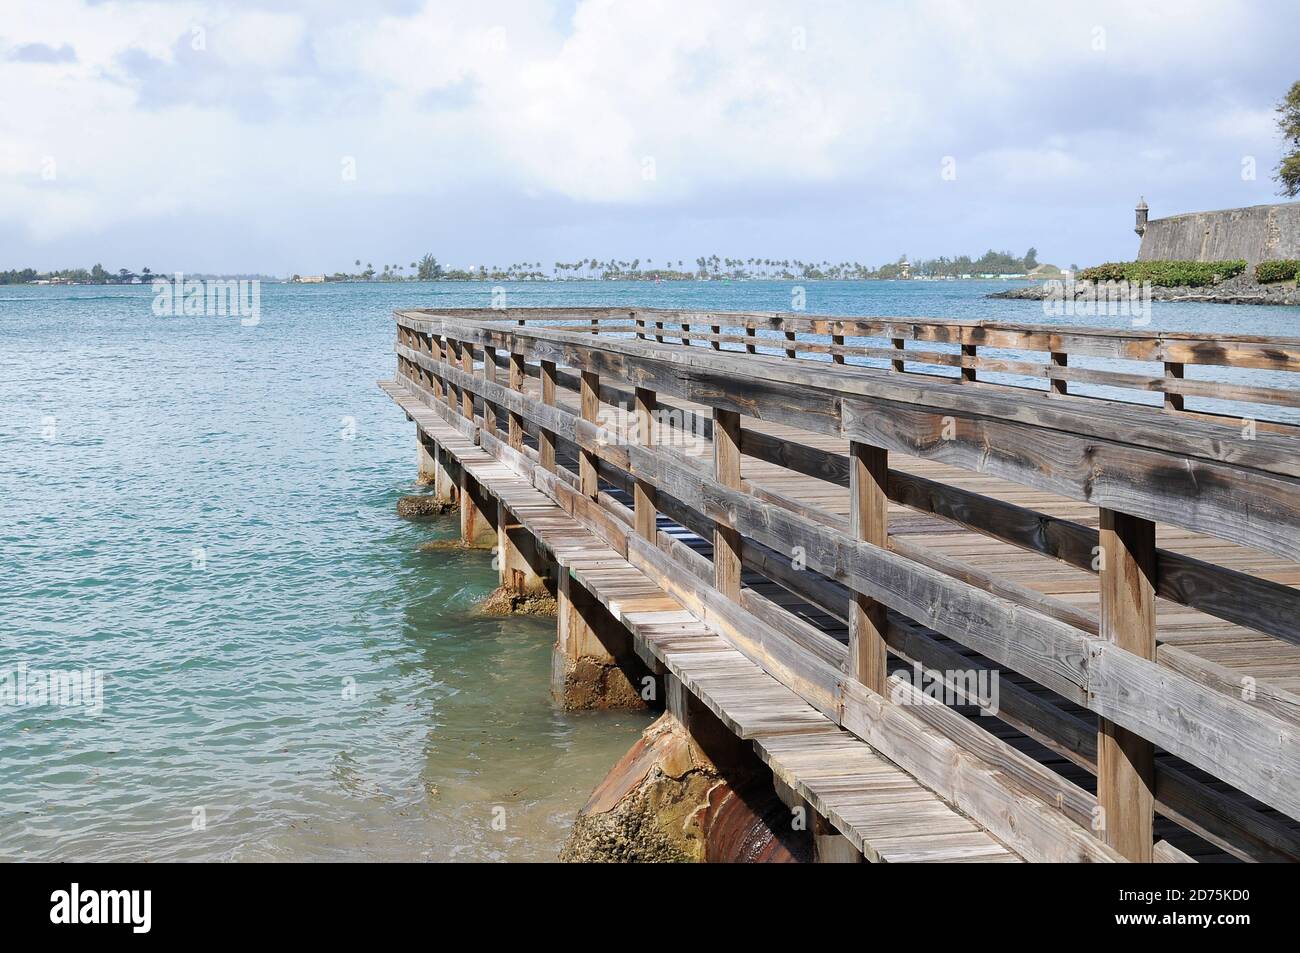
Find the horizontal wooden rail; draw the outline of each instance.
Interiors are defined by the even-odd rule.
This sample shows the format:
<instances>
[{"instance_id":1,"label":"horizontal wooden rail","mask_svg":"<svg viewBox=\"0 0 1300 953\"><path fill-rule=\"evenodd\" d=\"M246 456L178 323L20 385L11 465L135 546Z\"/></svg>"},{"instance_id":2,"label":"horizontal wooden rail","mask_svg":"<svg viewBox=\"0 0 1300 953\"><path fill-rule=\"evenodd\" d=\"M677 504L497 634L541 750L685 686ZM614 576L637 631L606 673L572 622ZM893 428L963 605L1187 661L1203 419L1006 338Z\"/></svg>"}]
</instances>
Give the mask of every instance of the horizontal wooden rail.
<instances>
[{"instance_id":1,"label":"horizontal wooden rail","mask_svg":"<svg viewBox=\"0 0 1300 953\"><path fill-rule=\"evenodd\" d=\"M931 377L945 368L988 387L1023 389L1033 387L1058 395L1142 403L1145 395L1164 395L1166 410L1193 415L1229 414L1270 424L1277 421L1300 423L1300 414L1279 417L1268 407L1300 408L1300 384L1289 377L1300 370L1300 338L1139 331L1135 329L1084 328L1002 322L892 318L875 319L751 312L694 312L641 309L574 309L456 310L437 313L473 320L515 321L530 328L564 328L586 323L601 334L632 333L636 325L653 324L656 342L785 355L791 359L829 360L836 363L874 362L904 376ZM1186 372L1188 367L1227 370L1229 378ZM1203 401L1197 408L1183 406L1188 397ZM1086 394L1067 386L1070 382L1092 390ZM1132 368L1134 362L1150 364L1150 371Z\"/></svg>"}]
</instances>

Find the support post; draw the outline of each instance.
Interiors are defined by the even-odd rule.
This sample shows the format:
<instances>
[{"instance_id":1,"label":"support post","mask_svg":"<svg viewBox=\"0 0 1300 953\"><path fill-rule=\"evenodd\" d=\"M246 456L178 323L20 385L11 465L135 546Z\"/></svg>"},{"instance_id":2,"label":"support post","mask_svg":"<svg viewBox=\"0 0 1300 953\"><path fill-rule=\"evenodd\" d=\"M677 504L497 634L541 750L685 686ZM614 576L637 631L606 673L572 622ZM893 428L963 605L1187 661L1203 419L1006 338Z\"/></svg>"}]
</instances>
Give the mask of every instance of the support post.
<instances>
[{"instance_id":1,"label":"support post","mask_svg":"<svg viewBox=\"0 0 1300 953\"><path fill-rule=\"evenodd\" d=\"M635 530L639 536L654 543L657 538L657 514L655 506L655 487L650 483L637 479L634 486L634 514ZM657 398L655 391L638 387L634 390L634 407L637 442L643 446L654 446L656 442L654 415Z\"/></svg>"},{"instance_id":2,"label":"support post","mask_svg":"<svg viewBox=\"0 0 1300 953\"><path fill-rule=\"evenodd\" d=\"M960 370L960 383L967 383L976 381L976 368L973 363L977 358L977 346L973 344L961 344L962 364Z\"/></svg>"},{"instance_id":3,"label":"support post","mask_svg":"<svg viewBox=\"0 0 1300 953\"><path fill-rule=\"evenodd\" d=\"M891 361L891 367L894 372L901 373L905 373L905 367L904 358L901 356L905 351L906 338L895 337L890 339L894 350L901 355Z\"/></svg>"},{"instance_id":4,"label":"support post","mask_svg":"<svg viewBox=\"0 0 1300 953\"><path fill-rule=\"evenodd\" d=\"M722 330L722 326L718 325L714 325L710 327L711 335L715 338L711 342L711 346L713 350L721 350L721 341L716 339L721 336Z\"/></svg>"},{"instance_id":5,"label":"support post","mask_svg":"<svg viewBox=\"0 0 1300 953\"><path fill-rule=\"evenodd\" d=\"M1166 390L1164 394L1164 406L1166 410L1177 411L1184 411L1184 395ZM1179 362L1164 362L1164 377L1168 380L1183 380L1185 375L1184 364Z\"/></svg>"},{"instance_id":6,"label":"support post","mask_svg":"<svg viewBox=\"0 0 1300 953\"><path fill-rule=\"evenodd\" d=\"M440 364L445 360L441 336L430 335L430 355L432 360ZM435 398L440 402L446 399L441 375L432 374L432 388Z\"/></svg>"},{"instance_id":7,"label":"support post","mask_svg":"<svg viewBox=\"0 0 1300 953\"><path fill-rule=\"evenodd\" d=\"M510 357L510 370L509 385L511 389L523 394L526 374L524 355L511 352ZM511 410L509 414L508 433L508 441L510 448L521 452L524 444L524 435L523 416Z\"/></svg>"},{"instance_id":8,"label":"support post","mask_svg":"<svg viewBox=\"0 0 1300 953\"><path fill-rule=\"evenodd\" d=\"M745 331L745 336L751 339L756 338L756 330L754 327L746 326ZM756 347L754 341L747 341L745 346L746 352L752 354L756 353Z\"/></svg>"},{"instance_id":9,"label":"support post","mask_svg":"<svg viewBox=\"0 0 1300 953\"><path fill-rule=\"evenodd\" d=\"M832 353L832 362L836 364L845 364L845 354L841 351L836 351ZM833 346L844 347L844 335L832 335L831 339Z\"/></svg>"},{"instance_id":10,"label":"support post","mask_svg":"<svg viewBox=\"0 0 1300 953\"><path fill-rule=\"evenodd\" d=\"M728 488L741 489L740 416L737 412L713 409L714 478ZM730 599L739 601L741 588L741 537L736 529L715 523L713 556L714 570L714 588Z\"/></svg>"},{"instance_id":11,"label":"support post","mask_svg":"<svg viewBox=\"0 0 1300 953\"><path fill-rule=\"evenodd\" d=\"M553 653L552 694L566 710L640 709L660 697L661 688L632 647L630 633L564 566L557 569L557 642Z\"/></svg>"},{"instance_id":12,"label":"support post","mask_svg":"<svg viewBox=\"0 0 1300 953\"><path fill-rule=\"evenodd\" d=\"M788 346L785 351L785 356L788 358L793 359L797 358L797 350L792 347ZM794 342L796 339L796 334L792 331L785 331L784 335L787 342Z\"/></svg>"},{"instance_id":13,"label":"support post","mask_svg":"<svg viewBox=\"0 0 1300 953\"><path fill-rule=\"evenodd\" d=\"M491 548L497 545L497 506L478 483L462 465L459 475L460 487L458 508L460 519L461 540L464 545L479 548Z\"/></svg>"},{"instance_id":14,"label":"support post","mask_svg":"<svg viewBox=\"0 0 1300 953\"><path fill-rule=\"evenodd\" d=\"M461 342L448 338L446 342L446 362L453 367L458 366L461 362ZM448 380L446 383L448 407L454 412L459 411L461 402L461 391L457 385Z\"/></svg>"},{"instance_id":15,"label":"support post","mask_svg":"<svg viewBox=\"0 0 1300 953\"><path fill-rule=\"evenodd\" d=\"M1051 377L1049 384L1049 396L1065 395L1068 391L1068 382L1062 378ZM1068 353L1052 351L1050 355L1050 364L1053 369L1065 369L1068 365Z\"/></svg>"},{"instance_id":16,"label":"support post","mask_svg":"<svg viewBox=\"0 0 1300 953\"><path fill-rule=\"evenodd\" d=\"M888 545L887 512L888 452L883 449L853 440L850 444L850 527L856 538L882 548ZM887 679L886 606L865 595L855 592L850 602L849 635L849 661L852 676L876 692L885 696Z\"/></svg>"},{"instance_id":17,"label":"support post","mask_svg":"<svg viewBox=\"0 0 1300 953\"><path fill-rule=\"evenodd\" d=\"M599 424L599 391L600 387L599 376L593 372L581 371L580 383L581 416L583 420ZM584 449L579 452L579 463L580 491L587 497L594 499L598 496L598 458L595 453Z\"/></svg>"},{"instance_id":18,"label":"support post","mask_svg":"<svg viewBox=\"0 0 1300 953\"><path fill-rule=\"evenodd\" d=\"M496 347L485 345L483 349L483 377L486 382L495 383L496 379ZM497 428L497 406L484 398L483 428L491 435L495 437Z\"/></svg>"},{"instance_id":19,"label":"support post","mask_svg":"<svg viewBox=\"0 0 1300 953\"><path fill-rule=\"evenodd\" d=\"M452 503L456 502L458 491L458 480L454 478L447 463L450 458L449 452L444 447L435 447L435 498L442 502Z\"/></svg>"},{"instance_id":20,"label":"support post","mask_svg":"<svg viewBox=\"0 0 1300 953\"><path fill-rule=\"evenodd\" d=\"M539 456L542 467L552 473L556 471L556 438L554 432L544 428L539 428ZM556 364L552 361L541 361L542 401L546 406L556 406Z\"/></svg>"},{"instance_id":21,"label":"support post","mask_svg":"<svg viewBox=\"0 0 1300 953\"><path fill-rule=\"evenodd\" d=\"M1156 640L1154 604L1155 553L1155 526L1150 521L1104 508L1100 509L1100 635L1122 649L1149 660L1155 660ZM1099 718L1097 792L1106 843L1134 862L1151 862L1153 858L1154 754L1153 743L1103 718Z\"/></svg>"},{"instance_id":22,"label":"support post","mask_svg":"<svg viewBox=\"0 0 1300 953\"><path fill-rule=\"evenodd\" d=\"M436 485L437 469L436 457L437 447L432 438L425 434L417 424L416 429L417 442L418 482L423 485Z\"/></svg>"},{"instance_id":23,"label":"support post","mask_svg":"<svg viewBox=\"0 0 1300 953\"><path fill-rule=\"evenodd\" d=\"M546 592L550 569L548 562L541 553L532 535L521 525L516 522L504 503L497 501L497 557L500 586L520 595L542 594Z\"/></svg>"},{"instance_id":24,"label":"support post","mask_svg":"<svg viewBox=\"0 0 1300 953\"><path fill-rule=\"evenodd\" d=\"M467 342L460 342L461 354L461 369L466 375L473 377L474 356L472 343ZM474 394L469 388L462 388L462 412L466 419L473 422L474 418Z\"/></svg>"}]
</instances>

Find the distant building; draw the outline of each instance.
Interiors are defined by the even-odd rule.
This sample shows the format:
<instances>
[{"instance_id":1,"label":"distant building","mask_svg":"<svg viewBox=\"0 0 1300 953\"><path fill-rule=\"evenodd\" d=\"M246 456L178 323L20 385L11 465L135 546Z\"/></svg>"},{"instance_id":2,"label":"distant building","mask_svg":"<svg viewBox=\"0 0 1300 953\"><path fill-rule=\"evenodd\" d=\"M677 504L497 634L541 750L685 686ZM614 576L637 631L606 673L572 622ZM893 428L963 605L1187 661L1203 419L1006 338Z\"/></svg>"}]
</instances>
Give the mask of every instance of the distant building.
<instances>
[{"instance_id":1,"label":"distant building","mask_svg":"<svg viewBox=\"0 0 1300 953\"><path fill-rule=\"evenodd\" d=\"M1135 232L1142 238L1137 261L1170 260L1217 261L1243 259L1252 265L1265 260L1300 258L1300 202L1183 214L1149 221L1147 204L1140 200L1136 208Z\"/></svg>"},{"instance_id":2,"label":"distant building","mask_svg":"<svg viewBox=\"0 0 1300 953\"><path fill-rule=\"evenodd\" d=\"M911 263L905 259L899 262L899 279L911 279Z\"/></svg>"}]
</instances>

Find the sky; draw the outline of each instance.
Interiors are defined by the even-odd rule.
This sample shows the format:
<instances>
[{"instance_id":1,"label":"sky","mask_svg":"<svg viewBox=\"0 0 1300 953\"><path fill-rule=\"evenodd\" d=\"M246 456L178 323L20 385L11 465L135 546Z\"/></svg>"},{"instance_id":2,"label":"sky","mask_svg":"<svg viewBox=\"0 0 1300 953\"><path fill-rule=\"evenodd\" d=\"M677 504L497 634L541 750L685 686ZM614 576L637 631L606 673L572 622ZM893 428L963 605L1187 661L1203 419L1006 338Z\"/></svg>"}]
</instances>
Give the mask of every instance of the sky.
<instances>
[{"instance_id":1,"label":"sky","mask_svg":"<svg viewBox=\"0 0 1300 953\"><path fill-rule=\"evenodd\" d=\"M1300 73L1295 47L1300 10L1294 1L1124 2L662 0L388 0L105 2L94 0L0 0L0 269L90 267L290 275L354 269L353 261L408 264L428 252L450 265L612 258L660 262L706 255L882 262L1035 247L1042 262L1084 265L1136 255L1133 206L1144 195L1153 216L1279 201L1271 175L1281 152L1273 108Z\"/></svg>"}]
</instances>

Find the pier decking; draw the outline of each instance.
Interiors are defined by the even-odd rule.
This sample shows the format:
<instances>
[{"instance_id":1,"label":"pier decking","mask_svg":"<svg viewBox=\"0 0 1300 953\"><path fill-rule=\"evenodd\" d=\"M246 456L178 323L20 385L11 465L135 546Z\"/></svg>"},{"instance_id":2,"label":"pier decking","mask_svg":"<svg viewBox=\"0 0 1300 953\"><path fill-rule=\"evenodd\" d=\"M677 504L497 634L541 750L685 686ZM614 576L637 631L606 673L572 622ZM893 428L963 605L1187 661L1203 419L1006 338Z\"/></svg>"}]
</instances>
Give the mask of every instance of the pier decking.
<instances>
[{"instance_id":1,"label":"pier decking","mask_svg":"<svg viewBox=\"0 0 1300 953\"><path fill-rule=\"evenodd\" d=\"M777 777L868 860L1273 860L1300 859L1300 534L1300 429L1293 425L1300 340L1003 324L604 309L398 312L397 377L381 385L414 422L433 470L458 484L464 535L498 539L504 584L526 585L518 532L554 565L561 612L558 666L586 656L617 665L620 649L576 607L589 598L602 605L642 660L751 744ZM914 674L919 665L949 703L936 703Z\"/></svg>"}]
</instances>

